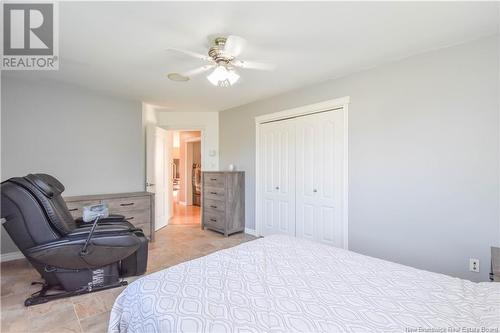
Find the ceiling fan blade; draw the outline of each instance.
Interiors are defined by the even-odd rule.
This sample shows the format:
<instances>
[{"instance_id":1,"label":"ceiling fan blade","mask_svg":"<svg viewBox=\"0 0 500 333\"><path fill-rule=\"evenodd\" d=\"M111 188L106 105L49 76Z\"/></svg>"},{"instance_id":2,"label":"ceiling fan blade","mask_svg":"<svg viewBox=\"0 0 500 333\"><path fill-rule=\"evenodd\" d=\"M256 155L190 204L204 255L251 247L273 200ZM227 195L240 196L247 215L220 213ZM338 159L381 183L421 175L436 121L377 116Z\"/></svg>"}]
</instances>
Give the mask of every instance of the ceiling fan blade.
<instances>
[{"instance_id":1,"label":"ceiling fan blade","mask_svg":"<svg viewBox=\"0 0 500 333\"><path fill-rule=\"evenodd\" d=\"M246 40L243 38L238 36L232 35L231 35L227 37L224 47L223 51L224 55L232 57L236 57L241 54L241 53L243 49L246 44Z\"/></svg>"},{"instance_id":2,"label":"ceiling fan blade","mask_svg":"<svg viewBox=\"0 0 500 333\"><path fill-rule=\"evenodd\" d=\"M190 77L198 75L203 73L215 67L215 65L205 65L194 69L183 72L183 73L180 74L185 77Z\"/></svg>"},{"instance_id":3,"label":"ceiling fan blade","mask_svg":"<svg viewBox=\"0 0 500 333\"><path fill-rule=\"evenodd\" d=\"M186 50L173 48L170 48L166 50L168 51L172 51L184 54L201 60L208 61L212 62L214 60L207 55L205 55L198 53Z\"/></svg>"},{"instance_id":4,"label":"ceiling fan blade","mask_svg":"<svg viewBox=\"0 0 500 333\"><path fill-rule=\"evenodd\" d=\"M263 63L251 61L239 60L235 60L230 63L236 67L237 67L245 69L268 70L273 70L277 67L276 66L272 64Z\"/></svg>"}]
</instances>

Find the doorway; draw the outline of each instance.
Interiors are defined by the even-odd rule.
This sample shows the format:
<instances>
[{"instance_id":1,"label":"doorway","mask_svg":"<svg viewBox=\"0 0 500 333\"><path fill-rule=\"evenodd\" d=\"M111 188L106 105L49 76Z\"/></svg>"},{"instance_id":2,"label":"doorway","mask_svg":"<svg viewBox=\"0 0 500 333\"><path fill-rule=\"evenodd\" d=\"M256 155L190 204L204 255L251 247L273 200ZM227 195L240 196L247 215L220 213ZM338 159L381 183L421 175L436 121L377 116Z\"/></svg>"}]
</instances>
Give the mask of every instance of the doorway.
<instances>
[{"instance_id":1,"label":"doorway","mask_svg":"<svg viewBox=\"0 0 500 333\"><path fill-rule=\"evenodd\" d=\"M201 148L201 131L172 131L171 161L172 171L171 179L172 183L173 213L169 223L176 225L184 225L201 224L201 219L200 209L201 201L201 171L202 167Z\"/></svg>"}]
</instances>

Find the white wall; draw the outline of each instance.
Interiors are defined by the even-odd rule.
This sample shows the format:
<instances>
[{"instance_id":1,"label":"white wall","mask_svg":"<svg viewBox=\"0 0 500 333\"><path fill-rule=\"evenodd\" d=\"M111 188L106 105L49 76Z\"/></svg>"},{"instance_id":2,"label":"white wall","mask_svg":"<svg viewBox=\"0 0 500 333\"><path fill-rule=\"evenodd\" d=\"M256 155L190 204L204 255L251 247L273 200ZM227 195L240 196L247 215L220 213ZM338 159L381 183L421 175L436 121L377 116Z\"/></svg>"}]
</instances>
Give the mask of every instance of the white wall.
<instances>
[{"instance_id":1,"label":"white wall","mask_svg":"<svg viewBox=\"0 0 500 333\"><path fill-rule=\"evenodd\" d=\"M207 171L212 170L218 170L219 166L219 114L216 112L183 112L157 111L156 115L157 121L157 125L168 130L202 130L202 169ZM210 156L210 151L216 152L214 156Z\"/></svg>"},{"instance_id":2,"label":"white wall","mask_svg":"<svg viewBox=\"0 0 500 333\"><path fill-rule=\"evenodd\" d=\"M326 82L225 111L220 113L220 164L224 166L233 163L246 172L246 228L254 228L255 198L255 116L345 96L351 96L349 111L349 248L354 251L433 271L474 280L487 280L490 260L489 246L500 244L499 201L499 50L498 35L469 43L435 51L339 79ZM481 274L468 272L469 257L481 259Z\"/></svg>"},{"instance_id":3,"label":"white wall","mask_svg":"<svg viewBox=\"0 0 500 333\"><path fill-rule=\"evenodd\" d=\"M1 179L39 172L52 174L66 186L65 196L76 195L140 191L144 191L144 141L142 133L142 103L128 101L107 96L81 88L51 81L28 81L2 75L1 146ZM2 228L2 254L17 250Z\"/></svg>"}]
</instances>

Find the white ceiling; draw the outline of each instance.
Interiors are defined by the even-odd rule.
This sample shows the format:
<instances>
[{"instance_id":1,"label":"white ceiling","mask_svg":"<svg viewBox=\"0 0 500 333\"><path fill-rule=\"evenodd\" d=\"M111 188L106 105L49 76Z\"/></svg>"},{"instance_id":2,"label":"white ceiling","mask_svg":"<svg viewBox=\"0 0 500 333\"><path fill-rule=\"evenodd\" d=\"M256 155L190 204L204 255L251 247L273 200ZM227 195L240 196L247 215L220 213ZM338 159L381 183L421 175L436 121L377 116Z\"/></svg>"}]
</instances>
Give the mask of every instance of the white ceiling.
<instances>
[{"instance_id":1,"label":"white ceiling","mask_svg":"<svg viewBox=\"0 0 500 333\"><path fill-rule=\"evenodd\" d=\"M340 76L430 50L498 33L498 2L317 2L313 3L299 2L232 2L173 3L163 2L60 2L60 71L12 72L7 75L39 79L50 78L161 106L178 111L219 111L313 83ZM272 72L240 70L241 78L238 84L230 88L218 88L210 85L204 74L184 83L172 82L166 78L165 73L179 72L199 66L203 62L164 50L170 47L181 48L206 53L208 46L207 36L215 34L235 34L246 38L249 44L240 58L274 63L278 68Z\"/></svg>"}]
</instances>

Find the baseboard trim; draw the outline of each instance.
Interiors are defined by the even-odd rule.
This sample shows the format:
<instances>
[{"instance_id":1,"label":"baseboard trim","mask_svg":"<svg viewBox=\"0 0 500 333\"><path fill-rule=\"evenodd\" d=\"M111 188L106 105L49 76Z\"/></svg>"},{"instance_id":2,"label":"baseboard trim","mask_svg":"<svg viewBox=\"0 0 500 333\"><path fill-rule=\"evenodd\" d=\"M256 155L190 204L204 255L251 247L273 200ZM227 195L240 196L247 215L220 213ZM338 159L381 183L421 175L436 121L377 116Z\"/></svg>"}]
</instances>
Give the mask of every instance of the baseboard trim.
<instances>
[{"instance_id":1,"label":"baseboard trim","mask_svg":"<svg viewBox=\"0 0 500 333\"><path fill-rule=\"evenodd\" d=\"M1 257L0 262L4 262L16 260L25 258L23 254L19 251L16 252L4 253L1 254Z\"/></svg>"},{"instance_id":2,"label":"baseboard trim","mask_svg":"<svg viewBox=\"0 0 500 333\"><path fill-rule=\"evenodd\" d=\"M245 233L248 234L255 236L257 236L257 234L255 230L254 229L246 228L245 229Z\"/></svg>"}]
</instances>

